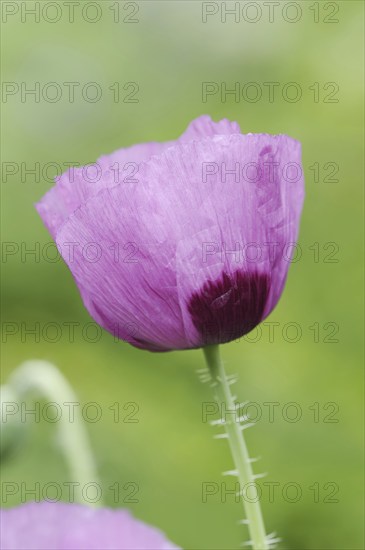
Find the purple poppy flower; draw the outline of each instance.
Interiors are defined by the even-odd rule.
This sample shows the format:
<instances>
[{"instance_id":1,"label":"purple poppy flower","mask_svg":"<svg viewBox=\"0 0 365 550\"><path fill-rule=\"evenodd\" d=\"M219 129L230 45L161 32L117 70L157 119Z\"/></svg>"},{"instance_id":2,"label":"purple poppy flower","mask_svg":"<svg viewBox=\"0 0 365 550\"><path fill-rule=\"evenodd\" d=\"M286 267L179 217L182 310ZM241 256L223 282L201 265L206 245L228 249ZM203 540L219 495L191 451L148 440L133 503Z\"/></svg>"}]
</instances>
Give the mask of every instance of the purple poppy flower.
<instances>
[{"instance_id":1,"label":"purple poppy flower","mask_svg":"<svg viewBox=\"0 0 365 550\"><path fill-rule=\"evenodd\" d=\"M178 550L178 547L169 542L161 531L133 518L129 511L103 508L98 509L76 504L42 502L38 503L30 502L13 509L1 509L1 519L0 546L2 550L132 550Z\"/></svg>"},{"instance_id":2,"label":"purple poppy flower","mask_svg":"<svg viewBox=\"0 0 365 550\"><path fill-rule=\"evenodd\" d=\"M300 143L284 135L253 134L241 135L239 125L225 120L215 123L206 115L191 123L181 138L174 142L141 144L101 157L90 177L90 168L70 170L57 179L57 183L36 206L75 279L85 305L91 315L101 326L137 347L154 351L194 348L231 341L249 332L273 310L285 284L292 249L296 242L304 193Z\"/></svg>"}]
</instances>

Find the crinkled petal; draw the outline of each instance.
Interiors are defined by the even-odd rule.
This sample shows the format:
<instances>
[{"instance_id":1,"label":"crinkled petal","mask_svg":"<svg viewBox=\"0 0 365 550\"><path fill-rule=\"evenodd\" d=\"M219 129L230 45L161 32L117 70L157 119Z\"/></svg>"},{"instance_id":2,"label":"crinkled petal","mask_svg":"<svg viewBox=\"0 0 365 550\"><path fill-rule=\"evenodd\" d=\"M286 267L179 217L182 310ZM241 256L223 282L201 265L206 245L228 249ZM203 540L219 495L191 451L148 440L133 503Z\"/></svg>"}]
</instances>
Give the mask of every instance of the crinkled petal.
<instances>
[{"instance_id":1,"label":"crinkled petal","mask_svg":"<svg viewBox=\"0 0 365 550\"><path fill-rule=\"evenodd\" d=\"M169 542L161 531L133 518L127 510L97 509L75 504L41 502L37 503L32 502L24 504L17 508L1 510L1 525L0 540L2 550L152 550L178 550L178 547Z\"/></svg>"},{"instance_id":2,"label":"crinkled petal","mask_svg":"<svg viewBox=\"0 0 365 550\"><path fill-rule=\"evenodd\" d=\"M240 133L240 129L238 124L225 119L214 123L209 116L205 115L193 121L178 140L159 143L155 142L140 144L118 150L111 154L100 157L95 164L77 168L72 167L56 179L56 186L49 190L36 206L39 213L51 235L55 237L58 230L70 215L84 202L104 189L113 187L119 184L127 184L138 182L141 163L148 161L151 157L160 155L170 147L176 144L219 134L227 134Z\"/></svg>"},{"instance_id":3,"label":"crinkled petal","mask_svg":"<svg viewBox=\"0 0 365 550\"><path fill-rule=\"evenodd\" d=\"M165 152L162 159L150 159L149 168L154 180L159 182L160 194L156 191L156 197L162 196L165 212L174 211L174 221L165 216L167 223L171 223L170 231L175 233L177 286L186 337L190 346L205 344L196 333L189 305L192 294L203 289L207 282L218 282L224 273L231 277L233 289L237 271L264 282L262 289L265 294L260 320L270 313L280 297L290 263L285 252L287 244L296 242L304 192L300 143L283 135L250 134L244 135L216 136L212 138L180 145ZM217 315L225 315L224 308L217 311ZM263 275L269 277L269 287L265 279ZM159 207L156 200L154 211Z\"/></svg>"},{"instance_id":4,"label":"crinkled petal","mask_svg":"<svg viewBox=\"0 0 365 550\"><path fill-rule=\"evenodd\" d=\"M150 226L154 213L148 212L149 220L147 224L143 221L148 196L141 197L142 185L132 189L122 185L103 191L100 196L91 198L70 217L58 233L56 240L58 248L69 267L82 293L84 304L97 322L110 332L138 347L162 351L163 349L186 348L184 331L176 291L176 274L174 268L174 257L175 243L164 227L159 225L155 227L154 233L150 234ZM69 253L70 248L67 243L74 243L72 257Z\"/></svg>"},{"instance_id":5,"label":"crinkled petal","mask_svg":"<svg viewBox=\"0 0 365 550\"><path fill-rule=\"evenodd\" d=\"M227 119L223 119L217 122L213 121L209 115L203 115L192 121L187 128L178 141L184 143L195 140L199 140L217 135L224 135L241 134L240 125L236 122L232 122Z\"/></svg>"}]
</instances>

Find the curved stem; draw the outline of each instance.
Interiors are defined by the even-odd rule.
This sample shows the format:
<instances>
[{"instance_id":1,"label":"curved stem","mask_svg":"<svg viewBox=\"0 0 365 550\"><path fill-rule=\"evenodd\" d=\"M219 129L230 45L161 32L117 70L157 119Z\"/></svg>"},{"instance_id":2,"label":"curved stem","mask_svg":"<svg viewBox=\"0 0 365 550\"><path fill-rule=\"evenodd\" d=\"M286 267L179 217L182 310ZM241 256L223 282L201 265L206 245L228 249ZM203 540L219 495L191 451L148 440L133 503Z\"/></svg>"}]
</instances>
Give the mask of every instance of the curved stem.
<instances>
[{"instance_id":1,"label":"curved stem","mask_svg":"<svg viewBox=\"0 0 365 550\"><path fill-rule=\"evenodd\" d=\"M236 418L234 414L226 414L226 418L222 418L222 422L225 428L230 447L236 470L235 472L239 480L240 488L240 492L243 498L245 511L247 519L244 523L247 523L251 539L250 543L255 550L267 550L270 546L266 534L259 500L252 502L252 499L245 498L245 487L247 491L247 488L255 483L255 477L253 473L251 463L239 419ZM212 379L212 384L216 394L215 397L219 405L223 405L225 411L228 413L237 411L234 401L231 394L230 388L220 356L218 345L212 345L203 348L207 364L209 368Z\"/></svg>"},{"instance_id":2,"label":"curved stem","mask_svg":"<svg viewBox=\"0 0 365 550\"><path fill-rule=\"evenodd\" d=\"M98 477L94 460L90 447L82 416L78 407L79 403L75 393L67 381L55 366L45 361L32 360L24 363L14 371L8 383L19 400L26 398L31 393L46 398L57 405L61 411L58 427L59 443L69 467L73 481L77 484L75 488L75 499L81 503L85 503L83 492L86 483L97 482Z\"/></svg>"}]
</instances>

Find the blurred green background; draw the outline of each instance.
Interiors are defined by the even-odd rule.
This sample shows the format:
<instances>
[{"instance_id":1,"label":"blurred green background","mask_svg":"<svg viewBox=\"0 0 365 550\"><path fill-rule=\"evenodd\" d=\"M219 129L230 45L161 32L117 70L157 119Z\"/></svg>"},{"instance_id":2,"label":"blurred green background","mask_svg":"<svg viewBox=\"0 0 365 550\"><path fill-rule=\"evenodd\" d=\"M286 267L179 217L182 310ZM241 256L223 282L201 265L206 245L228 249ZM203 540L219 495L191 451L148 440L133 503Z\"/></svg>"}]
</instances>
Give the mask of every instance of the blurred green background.
<instances>
[{"instance_id":1,"label":"blurred green background","mask_svg":"<svg viewBox=\"0 0 365 550\"><path fill-rule=\"evenodd\" d=\"M248 538L244 528L235 522L243 517L241 504L228 495L225 504L218 494L202 503L202 482L234 483L220 474L232 466L226 442L213 440L214 429L202 421L202 403L211 401L209 387L200 383L195 371L204 365L201 351L152 354L135 349L105 333L95 344L82 338L82 328L90 321L69 271L63 263L47 261L41 254L50 238L32 205L51 187L50 179L58 170L50 165L46 174L24 176L22 169L54 163L59 165L94 162L101 154L138 142L175 139L192 119L206 112L216 120L225 117L239 121L243 132L286 133L302 141L307 197L300 232L301 259L292 266L284 295L268 321L279 323L273 343L269 341L269 326L262 327L262 337L257 343L243 341L222 347L228 373L239 373L238 396L259 405L263 415L254 428L246 432L251 454L263 456L255 471L269 473L260 483L263 490L262 504L268 530L279 533L282 549L363 549L362 364L362 160L363 2L297 2L303 13L297 23L286 21L296 15L284 1L276 9L273 23L262 3L262 16L254 24L255 11L245 11L237 23L231 15L222 23L220 2L210 3L217 12L202 23L202 2L170 1L119 2L120 23L115 22L117 2L96 2L102 15L94 24L83 19L77 6L73 23L68 22L68 9L60 2L62 18L54 23L18 12L3 21L2 80L32 86L56 81L64 91L61 100L54 103L14 94L3 104L2 135L2 213L3 241L19 246L19 251L2 259L2 318L3 322L2 383L21 361L39 357L56 363L72 384L81 403L97 402L103 411L101 421L86 424L99 468L106 505L115 506L110 484L132 482L139 484L138 503L123 502L128 492L122 489L119 506L128 506L136 516L163 529L174 542L187 549L232 549ZM31 484L69 481L69 474L54 442L54 426L45 420L35 425L19 450L4 456L1 481ZM236 101L232 95L223 103L218 93L202 103L202 82L234 84L258 83L264 93L258 102ZM52 343L24 333L39 321L41 329L48 323L78 322L73 343L65 326L58 342ZM115 402L139 404L138 423L114 422L111 407ZM114 102L110 86L119 81L123 100L125 82L137 82L139 103ZM81 97L80 90L87 82L97 82L103 91L100 101L90 103ZM299 102L284 101L281 91L287 82L296 82L303 90ZM299 323L302 333L298 342L290 344L285 337L286 323ZM298 484L303 495L294 504L283 489L288 482ZM79 82L73 104L68 101L64 82ZM274 101L270 103L264 82L279 82ZM22 247L34 248L36 242L40 248L40 258L21 255ZM4 162L18 165L18 173L5 177ZM1 503L6 506L20 504L21 491ZM296 412L290 404L294 401L302 416L296 423L287 421ZM277 402L273 423L268 416L268 402ZM9 322L17 323L18 333L9 336L6 331ZM271 503L267 483L279 483ZM92 19L100 13L89 7L85 17ZM55 19L57 13L49 7L45 18ZM319 329L316 338L312 327L317 322ZM331 179L333 164L339 165ZM314 100L316 86L320 96Z\"/></svg>"}]
</instances>

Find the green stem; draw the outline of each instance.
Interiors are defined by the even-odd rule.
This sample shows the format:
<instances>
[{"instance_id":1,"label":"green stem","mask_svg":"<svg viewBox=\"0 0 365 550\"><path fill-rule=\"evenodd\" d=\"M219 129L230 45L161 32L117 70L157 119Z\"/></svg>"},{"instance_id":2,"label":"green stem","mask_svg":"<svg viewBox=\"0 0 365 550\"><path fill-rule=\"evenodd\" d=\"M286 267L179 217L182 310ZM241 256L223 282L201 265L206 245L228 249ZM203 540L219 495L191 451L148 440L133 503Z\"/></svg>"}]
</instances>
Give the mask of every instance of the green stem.
<instances>
[{"instance_id":1,"label":"green stem","mask_svg":"<svg viewBox=\"0 0 365 550\"><path fill-rule=\"evenodd\" d=\"M53 365L45 361L32 360L24 363L14 371L7 385L11 388L19 401L33 395L47 399L51 402L56 403L61 410L61 414L58 426L59 443L68 465L73 481L77 483L75 490L75 498L77 502L90 504L84 497L83 492L85 485L91 482L97 483L98 479L93 455L91 451L87 434L79 407L79 403L74 391L58 369ZM71 417L69 405L74 405Z\"/></svg>"},{"instance_id":2,"label":"green stem","mask_svg":"<svg viewBox=\"0 0 365 550\"><path fill-rule=\"evenodd\" d=\"M262 513L259 501L253 503L251 499L245 498L245 488L252 487L255 482L255 478L253 473L250 459L239 420L232 414L226 414L226 418L222 419L226 432L240 485L240 494L242 494L252 548L255 550L265 550L269 549L269 542L266 536ZM229 386L224 368L221 360L218 345L213 345L203 348L206 360L212 379L214 389L216 393L215 397L219 405L223 405L226 412L237 411Z\"/></svg>"}]
</instances>

